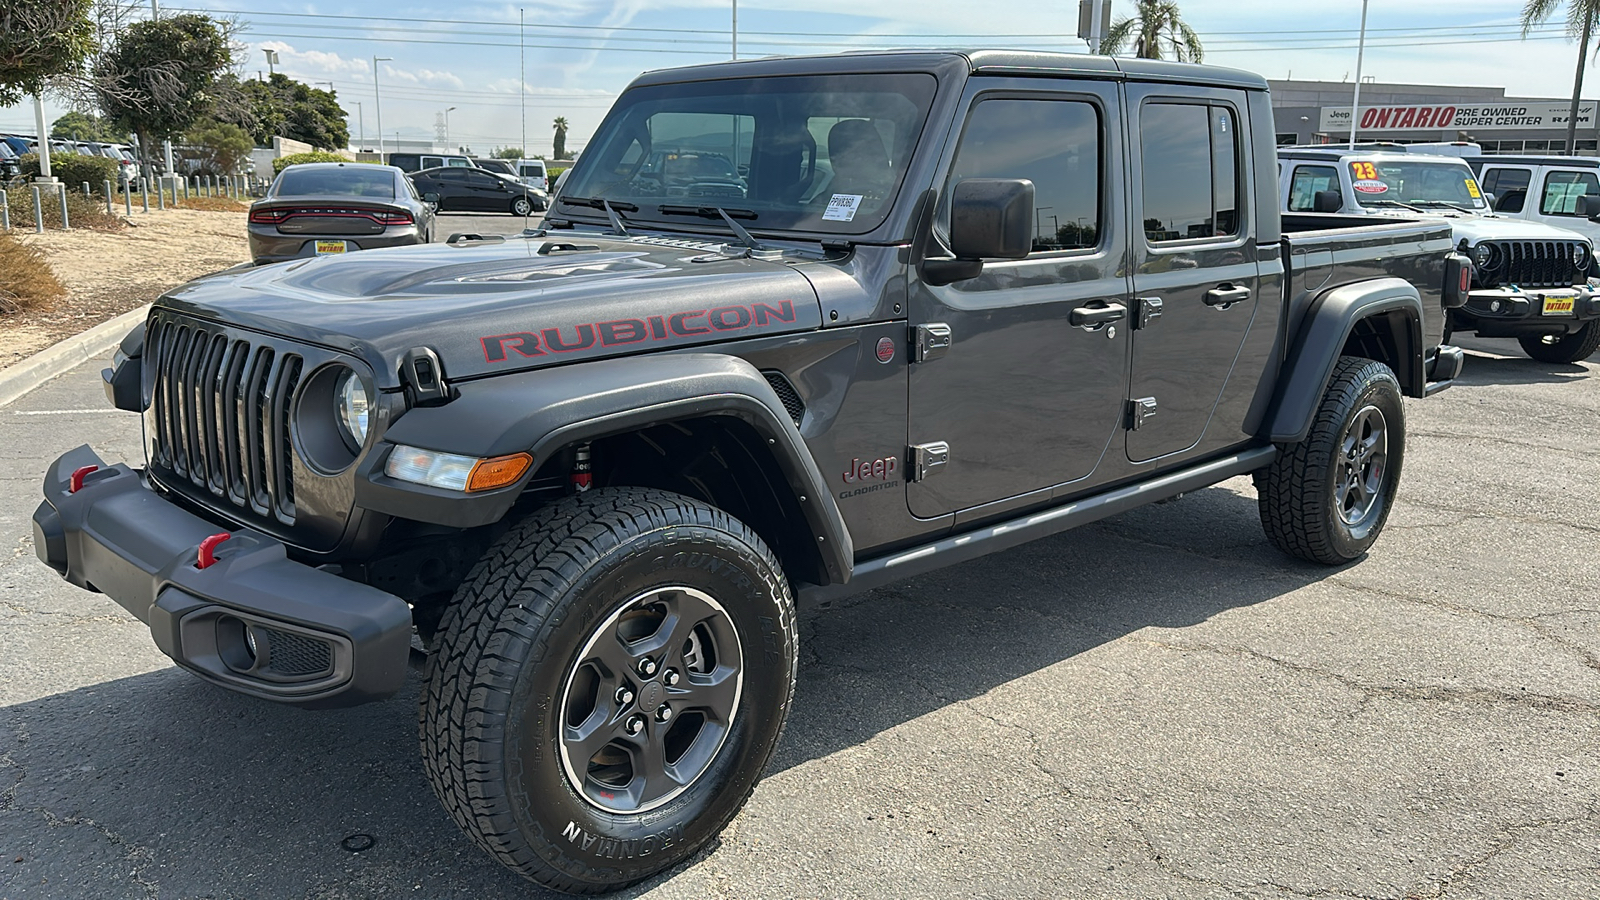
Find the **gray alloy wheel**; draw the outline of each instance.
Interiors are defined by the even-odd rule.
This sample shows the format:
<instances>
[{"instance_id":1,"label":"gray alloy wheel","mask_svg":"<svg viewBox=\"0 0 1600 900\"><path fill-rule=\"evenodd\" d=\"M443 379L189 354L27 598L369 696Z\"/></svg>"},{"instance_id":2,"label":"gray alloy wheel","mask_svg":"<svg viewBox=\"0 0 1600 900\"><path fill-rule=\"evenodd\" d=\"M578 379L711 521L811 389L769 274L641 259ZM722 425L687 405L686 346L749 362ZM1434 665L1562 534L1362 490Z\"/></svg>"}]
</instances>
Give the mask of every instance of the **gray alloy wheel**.
<instances>
[{"instance_id":1,"label":"gray alloy wheel","mask_svg":"<svg viewBox=\"0 0 1600 900\"><path fill-rule=\"evenodd\" d=\"M1387 469L1388 429L1383 413L1376 406L1368 405L1358 411L1349 421L1340 440L1334 476L1331 480L1336 510L1342 521L1353 530L1359 530L1369 523L1380 502Z\"/></svg>"},{"instance_id":2,"label":"gray alloy wheel","mask_svg":"<svg viewBox=\"0 0 1600 900\"><path fill-rule=\"evenodd\" d=\"M590 803L609 813L640 813L659 807L683 793L713 764L734 722L743 685L743 656L738 635L725 608L707 593L687 586L657 587L628 601L593 631L566 680L561 699L562 731L559 754L570 786Z\"/></svg>"},{"instance_id":3,"label":"gray alloy wheel","mask_svg":"<svg viewBox=\"0 0 1600 900\"><path fill-rule=\"evenodd\" d=\"M532 204L527 197L519 197L512 201L511 212L515 215L525 217L531 214L532 210Z\"/></svg>"}]
</instances>

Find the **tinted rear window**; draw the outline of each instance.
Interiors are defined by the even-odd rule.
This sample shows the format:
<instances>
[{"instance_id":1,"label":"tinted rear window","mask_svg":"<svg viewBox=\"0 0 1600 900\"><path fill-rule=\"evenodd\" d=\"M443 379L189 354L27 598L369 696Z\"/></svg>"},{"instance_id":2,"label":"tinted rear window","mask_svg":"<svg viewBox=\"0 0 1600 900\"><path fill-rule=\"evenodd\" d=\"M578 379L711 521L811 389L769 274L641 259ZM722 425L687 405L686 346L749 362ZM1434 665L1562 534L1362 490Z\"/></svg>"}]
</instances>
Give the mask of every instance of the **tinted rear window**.
<instances>
[{"instance_id":1,"label":"tinted rear window","mask_svg":"<svg viewBox=\"0 0 1600 900\"><path fill-rule=\"evenodd\" d=\"M395 195L394 176L390 171L370 169L359 166L333 168L289 169L282 174L275 197L329 195L366 197L380 199L393 199Z\"/></svg>"}]
</instances>

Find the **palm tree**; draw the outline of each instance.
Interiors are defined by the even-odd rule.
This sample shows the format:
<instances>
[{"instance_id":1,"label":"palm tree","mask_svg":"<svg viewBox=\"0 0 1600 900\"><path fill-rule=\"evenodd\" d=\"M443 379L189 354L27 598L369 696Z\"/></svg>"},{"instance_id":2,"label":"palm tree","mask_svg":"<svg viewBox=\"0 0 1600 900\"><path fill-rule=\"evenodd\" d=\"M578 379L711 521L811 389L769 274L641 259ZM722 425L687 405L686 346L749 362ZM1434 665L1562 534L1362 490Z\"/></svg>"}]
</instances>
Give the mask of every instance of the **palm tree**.
<instances>
[{"instance_id":1,"label":"palm tree","mask_svg":"<svg viewBox=\"0 0 1600 900\"><path fill-rule=\"evenodd\" d=\"M1113 24L1101 43L1100 54L1117 55L1131 41L1133 54L1138 58L1167 59L1165 53L1170 51L1170 59L1181 62L1202 62L1203 50L1197 34L1183 19L1175 0L1136 0L1136 14L1130 17L1124 17ZM1600 2L1600 0L1571 0L1575 2ZM1530 4L1547 0L1527 0Z\"/></svg>"},{"instance_id":2,"label":"palm tree","mask_svg":"<svg viewBox=\"0 0 1600 900\"><path fill-rule=\"evenodd\" d=\"M567 158L565 146L568 129L568 123L565 117L558 117L554 119L553 125L555 132L553 143L554 158L558 160Z\"/></svg>"},{"instance_id":3,"label":"palm tree","mask_svg":"<svg viewBox=\"0 0 1600 900\"><path fill-rule=\"evenodd\" d=\"M1576 154L1574 141L1584 72L1588 55L1588 45L1593 27L1600 19L1600 0L1567 0L1567 30L1569 37L1578 37L1580 42L1570 112L1567 125L1567 151ZM1558 0L1527 0L1521 18L1522 34L1525 39L1533 28L1547 20L1559 6Z\"/></svg>"}]
</instances>

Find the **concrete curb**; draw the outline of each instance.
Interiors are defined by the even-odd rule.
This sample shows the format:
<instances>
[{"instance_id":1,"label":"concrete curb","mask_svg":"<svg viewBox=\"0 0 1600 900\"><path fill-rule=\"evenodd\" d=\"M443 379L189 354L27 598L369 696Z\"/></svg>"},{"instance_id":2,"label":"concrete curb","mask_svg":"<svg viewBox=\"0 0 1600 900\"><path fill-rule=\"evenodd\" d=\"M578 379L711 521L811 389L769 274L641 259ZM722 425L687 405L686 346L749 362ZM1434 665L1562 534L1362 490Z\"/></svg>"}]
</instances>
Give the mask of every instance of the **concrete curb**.
<instances>
[{"instance_id":1,"label":"concrete curb","mask_svg":"<svg viewBox=\"0 0 1600 900\"><path fill-rule=\"evenodd\" d=\"M124 336L146 317L151 305L146 304L58 343L0 372L0 407L6 406L48 381L97 356L118 345Z\"/></svg>"}]
</instances>

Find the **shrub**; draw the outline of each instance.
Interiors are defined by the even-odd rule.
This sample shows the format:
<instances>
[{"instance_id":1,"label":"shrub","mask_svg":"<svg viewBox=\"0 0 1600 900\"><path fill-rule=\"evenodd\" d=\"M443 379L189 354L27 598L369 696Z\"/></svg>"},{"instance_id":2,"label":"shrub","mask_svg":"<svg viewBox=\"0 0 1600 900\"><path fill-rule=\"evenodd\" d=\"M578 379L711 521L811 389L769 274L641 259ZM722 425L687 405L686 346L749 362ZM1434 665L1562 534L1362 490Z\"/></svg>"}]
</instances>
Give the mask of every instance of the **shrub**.
<instances>
[{"instance_id":1,"label":"shrub","mask_svg":"<svg viewBox=\"0 0 1600 900\"><path fill-rule=\"evenodd\" d=\"M43 253L39 250L22 242L8 233L0 232L0 314L11 313L45 304L62 295L66 290L50 268Z\"/></svg>"},{"instance_id":2,"label":"shrub","mask_svg":"<svg viewBox=\"0 0 1600 900\"><path fill-rule=\"evenodd\" d=\"M341 154L325 151L311 151L303 153L287 155L273 160L273 169L275 177L287 166L305 163L328 162L352 162Z\"/></svg>"},{"instance_id":3,"label":"shrub","mask_svg":"<svg viewBox=\"0 0 1600 900\"><path fill-rule=\"evenodd\" d=\"M115 188L118 182L120 163L109 158L80 154L51 154L52 176L68 185L69 189L77 189L82 182L88 182L94 191L103 191L103 183L109 179ZM19 163L22 175L30 179L39 175L40 171L38 155L33 152L20 157Z\"/></svg>"}]
</instances>

